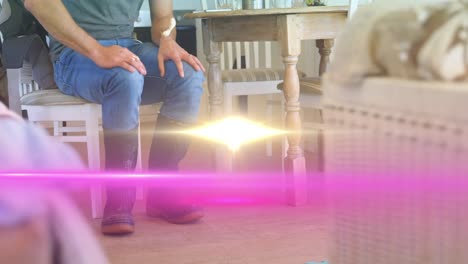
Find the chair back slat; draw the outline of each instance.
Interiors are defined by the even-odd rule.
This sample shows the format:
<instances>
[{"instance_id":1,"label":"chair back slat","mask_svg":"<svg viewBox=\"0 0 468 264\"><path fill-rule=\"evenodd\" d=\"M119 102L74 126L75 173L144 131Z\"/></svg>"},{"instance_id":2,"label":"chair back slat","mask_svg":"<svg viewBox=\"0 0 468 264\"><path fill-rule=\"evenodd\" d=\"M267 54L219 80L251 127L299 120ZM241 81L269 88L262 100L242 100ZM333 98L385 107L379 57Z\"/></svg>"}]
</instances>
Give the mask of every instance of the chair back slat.
<instances>
[{"instance_id":1,"label":"chair back slat","mask_svg":"<svg viewBox=\"0 0 468 264\"><path fill-rule=\"evenodd\" d=\"M24 94L26 94L26 88L27 90L26 85L27 84L21 83L20 86L20 92L19 94L21 98Z\"/></svg>"},{"instance_id":2,"label":"chair back slat","mask_svg":"<svg viewBox=\"0 0 468 264\"><path fill-rule=\"evenodd\" d=\"M259 42L253 42L254 64L254 68L258 69L259 67L260 69L260 63Z\"/></svg>"},{"instance_id":3,"label":"chair back slat","mask_svg":"<svg viewBox=\"0 0 468 264\"><path fill-rule=\"evenodd\" d=\"M248 68L272 68L271 53L271 42L257 42L226 42L222 43L223 51L220 58L220 66L221 70ZM202 10L206 10L213 6L214 0L200 0ZM265 0L265 8L271 7L271 0Z\"/></svg>"},{"instance_id":4,"label":"chair back slat","mask_svg":"<svg viewBox=\"0 0 468 264\"><path fill-rule=\"evenodd\" d=\"M220 55L220 64L221 70L225 70L226 68L226 60L224 54L226 54L226 48L227 50L226 43L222 43L222 47L224 52Z\"/></svg>"},{"instance_id":5,"label":"chair back slat","mask_svg":"<svg viewBox=\"0 0 468 264\"><path fill-rule=\"evenodd\" d=\"M266 42L264 43L265 49L264 47L265 63L265 68L272 68L272 58L271 60L272 55L271 42Z\"/></svg>"},{"instance_id":6,"label":"chair back slat","mask_svg":"<svg viewBox=\"0 0 468 264\"><path fill-rule=\"evenodd\" d=\"M241 69L242 63L242 59L241 46L241 42L235 42L235 46L236 60L236 69Z\"/></svg>"},{"instance_id":7,"label":"chair back slat","mask_svg":"<svg viewBox=\"0 0 468 264\"><path fill-rule=\"evenodd\" d=\"M37 82L35 80L33 83L34 86L33 89L35 91L39 90L39 86Z\"/></svg>"},{"instance_id":8,"label":"chair back slat","mask_svg":"<svg viewBox=\"0 0 468 264\"><path fill-rule=\"evenodd\" d=\"M233 43L231 42L227 42L226 45L225 54L227 54L227 64L228 62L226 69L232 69L234 62L234 56Z\"/></svg>"},{"instance_id":9,"label":"chair back slat","mask_svg":"<svg viewBox=\"0 0 468 264\"><path fill-rule=\"evenodd\" d=\"M271 42L257 42L227 42L223 43L223 53L221 54L220 63L222 70L232 69L251 68L272 68L272 55Z\"/></svg>"},{"instance_id":10,"label":"chair back slat","mask_svg":"<svg viewBox=\"0 0 468 264\"><path fill-rule=\"evenodd\" d=\"M247 42L242 43L244 44L245 63L245 68L249 69L250 67L251 69L251 55L250 44L251 43Z\"/></svg>"},{"instance_id":11,"label":"chair back slat","mask_svg":"<svg viewBox=\"0 0 468 264\"><path fill-rule=\"evenodd\" d=\"M21 77L19 91L21 96L31 93L37 90L39 90L38 84L33 80L32 71L32 65L28 63L24 62L26 63L23 63L23 67L21 69Z\"/></svg>"}]
</instances>

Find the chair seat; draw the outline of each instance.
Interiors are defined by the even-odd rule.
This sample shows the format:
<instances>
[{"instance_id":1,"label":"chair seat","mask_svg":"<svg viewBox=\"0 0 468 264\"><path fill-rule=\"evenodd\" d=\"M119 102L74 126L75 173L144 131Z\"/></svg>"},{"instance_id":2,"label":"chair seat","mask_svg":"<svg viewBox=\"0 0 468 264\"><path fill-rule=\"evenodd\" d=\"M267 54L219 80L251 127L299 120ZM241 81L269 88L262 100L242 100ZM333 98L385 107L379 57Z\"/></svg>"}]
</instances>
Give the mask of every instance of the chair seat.
<instances>
[{"instance_id":1,"label":"chair seat","mask_svg":"<svg viewBox=\"0 0 468 264\"><path fill-rule=\"evenodd\" d=\"M270 81L279 81L283 80L285 70L281 69L275 69L259 68L257 69L244 69L226 70L222 72L222 78L223 82L249 82ZM304 77L306 75L302 72L298 71L300 77Z\"/></svg>"},{"instance_id":2,"label":"chair seat","mask_svg":"<svg viewBox=\"0 0 468 264\"><path fill-rule=\"evenodd\" d=\"M75 105L86 104L90 103L90 102L80 98L63 94L59 89L50 89L46 90L38 90L27 94L21 97L21 105L42 105L46 106L61 105Z\"/></svg>"},{"instance_id":3,"label":"chair seat","mask_svg":"<svg viewBox=\"0 0 468 264\"><path fill-rule=\"evenodd\" d=\"M309 77L305 78L301 78L300 81L300 88L301 94L322 95L323 91L321 85L321 78L317 77ZM284 82L283 82L278 85L278 90L283 90Z\"/></svg>"}]
</instances>

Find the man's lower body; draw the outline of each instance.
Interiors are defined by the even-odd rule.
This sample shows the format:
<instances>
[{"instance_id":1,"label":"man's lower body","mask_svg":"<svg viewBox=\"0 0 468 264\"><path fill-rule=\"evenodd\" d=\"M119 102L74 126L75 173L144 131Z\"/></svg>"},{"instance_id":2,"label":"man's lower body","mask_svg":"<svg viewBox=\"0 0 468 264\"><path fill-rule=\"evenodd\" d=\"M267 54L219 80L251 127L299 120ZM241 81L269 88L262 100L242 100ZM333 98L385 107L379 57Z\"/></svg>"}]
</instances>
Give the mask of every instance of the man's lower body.
<instances>
[{"instance_id":1,"label":"man's lower body","mask_svg":"<svg viewBox=\"0 0 468 264\"><path fill-rule=\"evenodd\" d=\"M119 45L127 48L139 57L146 68L147 74L145 77L136 71L132 73L121 68L103 69L84 56L67 48L63 51L54 65L55 79L60 90L66 94L80 97L102 105L102 113L106 159L106 171L131 171L135 169L138 145L139 105L163 102L157 120L149 157L149 170L154 171L177 171L179 161L185 156L190 140L184 135L166 133L172 131L182 129L195 123L198 115L202 91L203 73L195 71L192 67L184 63L185 78L180 77L174 63L170 61L165 62L166 72L165 76L161 77L157 61L158 47L150 43L142 43L134 39L100 40L103 46ZM107 200L102 223L102 232L108 234L120 234L133 232L134 224L131 213L135 200L135 186L107 186ZM149 190L147 202L147 215L161 217L173 223L185 223L195 221L202 217L201 209L195 206L178 203L176 191L153 187Z\"/></svg>"}]
</instances>

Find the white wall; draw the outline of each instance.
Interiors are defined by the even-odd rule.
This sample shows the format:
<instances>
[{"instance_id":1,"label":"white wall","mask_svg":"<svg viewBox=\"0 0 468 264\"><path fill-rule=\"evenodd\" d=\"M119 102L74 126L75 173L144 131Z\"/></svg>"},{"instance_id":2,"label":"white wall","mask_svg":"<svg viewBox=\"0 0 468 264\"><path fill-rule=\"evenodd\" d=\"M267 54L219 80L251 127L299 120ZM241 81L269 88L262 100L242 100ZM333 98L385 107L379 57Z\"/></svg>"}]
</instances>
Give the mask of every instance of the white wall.
<instances>
[{"instance_id":1,"label":"white wall","mask_svg":"<svg viewBox=\"0 0 468 264\"><path fill-rule=\"evenodd\" d=\"M200 10L201 8L201 1L199 0L174 0L174 9L187 9Z\"/></svg>"},{"instance_id":2,"label":"white wall","mask_svg":"<svg viewBox=\"0 0 468 264\"><path fill-rule=\"evenodd\" d=\"M173 0L174 9L177 10L200 10L201 8L201 1L199 0ZM144 0L142 8L148 10L149 8L149 4L148 0ZM133 0L129 0L131 1Z\"/></svg>"}]
</instances>

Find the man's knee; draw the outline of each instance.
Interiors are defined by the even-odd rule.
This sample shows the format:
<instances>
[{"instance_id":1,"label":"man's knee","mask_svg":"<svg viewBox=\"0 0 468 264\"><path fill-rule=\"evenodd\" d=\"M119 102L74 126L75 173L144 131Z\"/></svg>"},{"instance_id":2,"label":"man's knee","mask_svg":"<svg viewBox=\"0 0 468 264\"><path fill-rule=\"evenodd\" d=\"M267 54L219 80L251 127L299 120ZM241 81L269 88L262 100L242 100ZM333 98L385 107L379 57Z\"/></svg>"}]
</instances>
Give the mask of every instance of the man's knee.
<instances>
[{"instance_id":1,"label":"man's knee","mask_svg":"<svg viewBox=\"0 0 468 264\"><path fill-rule=\"evenodd\" d=\"M115 68L109 71L109 75L107 80L107 84L104 84L104 97L102 110L103 112L103 125L105 129L128 130L135 128L138 123L138 117L139 107L141 100L141 95L143 88L144 77L140 74L136 72L132 73L120 68Z\"/></svg>"},{"instance_id":2,"label":"man's knee","mask_svg":"<svg viewBox=\"0 0 468 264\"><path fill-rule=\"evenodd\" d=\"M191 66L187 64L187 67L184 66L184 79L186 79L188 84L187 87L185 87L187 91L192 97L199 98L202 96L203 90L204 75L202 71L198 71L194 70Z\"/></svg>"},{"instance_id":3,"label":"man's knee","mask_svg":"<svg viewBox=\"0 0 468 264\"><path fill-rule=\"evenodd\" d=\"M187 78L199 83L201 87L201 85L204 80L204 75L203 71L199 70L198 71L194 69L191 65L185 62L183 62L184 76L184 78Z\"/></svg>"},{"instance_id":4,"label":"man's knee","mask_svg":"<svg viewBox=\"0 0 468 264\"><path fill-rule=\"evenodd\" d=\"M198 107L199 103L200 103L200 99L203 93L203 89L202 85L204 80L204 75L202 71L197 71L188 64L184 62L184 83L183 88L178 91L185 94L183 97L187 98L187 103L191 104L193 108L194 107Z\"/></svg>"},{"instance_id":5,"label":"man's knee","mask_svg":"<svg viewBox=\"0 0 468 264\"><path fill-rule=\"evenodd\" d=\"M184 86L180 90L180 92L186 93L196 98L197 97L201 97L203 90L202 85L205 77L202 71L196 71L192 66L185 62L183 62L184 78L180 78L176 69L178 80L175 82L177 82L182 86Z\"/></svg>"},{"instance_id":6,"label":"man's knee","mask_svg":"<svg viewBox=\"0 0 468 264\"><path fill-rule=\"evenodd\" d=\"M167 61L165 64L167 74L168 74L167 78L176 80L180 78L181 79L189 79L200 83L201 84L204 80L204 75L202 71L201 70L197 71L189 64L185 62L182 62L184 74L184 78L180 77L176 64L172 61Z\"/></svg>"},{"instance_id":7,"label":"man's knee","mask_svg":"<svg viewBox=\"0 0 468 264\"><path fill-rule=\"evenodd\" d=\"M104 89L107 96L116 96L128 99L129 100L140 100L143 88L144 80L144 76L136 71L133 73L121 68L114 68L111 72L110 78L108 84Z\"/></svg>"},{"instance_id":8,"label":"man's knee","mask_svg":"<svg viewBox=\"0 0 468 264\"><path fill-rule=\"evenodd\" d=\"M204 79L204 75L202 71L197 71L188 64L184 63L184 78L180 77L174 65L171 66L175 68L170 69L170 75L167 76L169 87L167 91L165 104L161 110L161 114L162 114L172 119L185 123L193 123L197 118L201 99L203 92L202 86ZM169 68L167 72L169 74Z\"/></svg>"}]
</instances>

